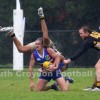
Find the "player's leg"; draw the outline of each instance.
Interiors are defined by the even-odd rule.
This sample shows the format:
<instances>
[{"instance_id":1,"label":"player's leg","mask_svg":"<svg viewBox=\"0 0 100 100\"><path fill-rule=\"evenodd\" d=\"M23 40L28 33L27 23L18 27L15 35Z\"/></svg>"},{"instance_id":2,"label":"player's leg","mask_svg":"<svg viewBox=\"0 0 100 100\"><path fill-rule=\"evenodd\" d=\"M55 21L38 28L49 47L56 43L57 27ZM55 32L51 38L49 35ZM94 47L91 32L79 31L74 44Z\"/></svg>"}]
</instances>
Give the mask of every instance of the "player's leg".
<instances>
[{"instance_id":1,"label":"player's leg","mask_svg":"<svg viewBox=\"0 0 100 100\"><path fill-rule=\"evenodd\" d=\"M45 87L48 82L48 80L42 79L39 78L36 85L36 91L42 91L46 89L44 89Z\"/></svg>"},{"instance_id":2,"label":"player's leg","mask_svg":"<svg viewBox=\"0 0 100 100\"><path fill-rule=\"evenodd\" d=\"M100 90L100 59L99 59L95 66L96 70L96 81L95 85L96 87L91 91L95 91L98 90L96 91Z\"/></svg>"},{"instance_id":3,"label":"player's leg","mask_svg":"<svg viewBox=\"0 0 100 100\"><path fill-rule=\"evenodd\" d=\"M49 85L51 86L46 86L46 85L48 82L48 80L40 79L38 79L36 86L36 91L46 91L52 89L58 91L59 90L57 86L55 85L57 84Z\"/></svg>"},{"instance_id":4,"label":"player's leg","mask_svg":"<svg viewBox=\"0 0 100 100\"><path fill-rule=\"evenodd\" d=\"M91 91L100 91L100 59L99 59L95 66L96 70L96 75L94 83L92 87Z\"/></svg>"},{"instance_id":5,"label":"player's leg","mask_svg":"<svg viewBox=\"0 0 100 100\"><path fill-rule=\"evenodd\" d=\"M92 88L92 89L96 87L96 81L97 83L96 75L93 83Z\"/></svg>"},{"instance_id":6,"label":"player's leg","mask_svg":"<svg viewBox=\"0 0 100 100\"><path fill-rule=\"evenodd\" d=\"M43 37L44 45L48 47L50 46L50 40L48 34L48 29L45 21L43 9L41 6L38 10L38 14L40 17L41 23L41 27L43 35Z\"/></svg>"},{"instance_id":7,"label":"player's leg","mask_svg":"<svg viewBox=\"0 0 100 100\"><path fill-rule=\"evenodd\" d=\"M96 77L96 75L93 83L92 86L88 87L82 90L86 91L89 91L97 87L96 86L97 81Z\"/></svg>"},{"instance_id":8,"label":"player's leg","mask_svg":"<svg viewBox=\"0 0 100 100\"><path fill-rule=\"evenodd\" d=\"M46 72L42 72L41 71L40 76L37 82L36 87L36 91L45 91L52 88L49 87L45 88L47 83L51 80L51 77L47 75L49 74Z\"/></svg>"},{"instance_id":9,"label":"player's leg","mask_svg":"<svg viewBox=\"0 0 100 100\"><path fill-rule=\"evenodd\" d=\"M45 20L43 9L41 6L38 10L38 14L40 18L41 22L41 27L43 35L44 40L45 39L49 39L48 32L48 30Z\"/></svg>"},{"instance_id":10,"label":"player's leg","mask_svg":"<svg viewBox=\"0 0 100 100\"><path fill-rule=\"evenodd\" d=\"M22 44L21 43L15 35L16 34L12 31L14 30L10 30L6 35L10 36L11 38L12 36L12 39L16 46L18 50L19 51L20 51L20 47L22 47Z\"/></svg>"},{"instance_id":11,"label":"player's leg","mask_svg":"<svg viewBox=\"0 0 100 100\"><path fill-rule=\"evenodd\" d=\"M99 59L95 66L96 70L96 77L97 81L100 81L100 59Z\"/></svg>"},{"instance_id":12,"label":"player's leg","mask_svg":"<svg viewBox=\"0 0 100 100\"><path fill-rule=\"evenodd\" d=\"M54 84L50 86L46 86L46 85L51 79L51 75L52 75L50 71L50 73L48 72L49 73L42 72L37 82L36 89L38 91L46 91L50 89L53 89L57 91L58 89L56 85Z\"/></svg>"},{"instance_id":13,"label":"player's leg","mask_svg":"<svg viewBox=\"0 0 100 100\"><path fill-rule=\"evenodd\" d=\"M62 77L61 72L60 70L55 70L53 73L52 79L56 81L57 84L61 90L62 91L67 91L69 87L69 81L64 81L66 80Z\"/></svg>"},{"instance_id":14,"label":"player's leg","mask_svg":"<svg viewBox=\"0 0 100 100\"><path fill-rule=\"evenodd\" d=\"M43 87L45 88L42 90L45 91L52 89L56 91L59 91L59 89L57 85L55 84L52 85Z\"/></svg>"},{"instance_id":15,"label":"player's leg","mask_svg":"<svg viewBox=\"0 0 100 100\"><path fill-rule=\"evenodd\" d=\"M31 47L31 44L26 44L28 45L22 46L22 45L20 41L18 39L13 31L14 30L11 30L6 34L12 37L12 39L18 50L18 51L22 53L29 52L33 49L32 48L36 47L35 46L35 44L32 44L34 47Z\"/></svg>"},{"instance_id":16,"label":"player's leg","mask_svg":"<svg viewBox=\"0 0 100 100\"><path fill-rule=\"evenodd\" d=\"M51 89L55 90L56 91L60 90L59 89L56 83L51 84L53 85L47 86L44 88L44 91ZM39 73L43 73L43 69L41 68L37 71L39 71ZM39 76L42 77L43 79L43 76ZM50 80L51 79L47 80L50 81ZM45 77L44 79L46 79Z\"/></svg>"},{"instance_id":17,"label":"player's leg","mask_svg":"<svg viewBox=\"0 0 100 100\"><path fill-rule=\"evenodd\" d=\"M59 77L61 78L56 79L56 81L59 86L62 92L63 91L68 91L69 87L69 81L64 82L66 81L65 80L63 77Z\"/></svg>"},{"instance_id":18,"label":"player's leg","mask_svg":"<svg viewBox=\"0 0 100 100\"><path fill-rule=\"evenodd\" d=\"M66 71L68 68L68 64L64 64L62 61L59 65L58 69L62 70L60 71L62 72ZM74 80L71 78L67 76L65 77L64 78L66 82L68 79L69 83L74 83Z\"/></svg>"}]
</instances>

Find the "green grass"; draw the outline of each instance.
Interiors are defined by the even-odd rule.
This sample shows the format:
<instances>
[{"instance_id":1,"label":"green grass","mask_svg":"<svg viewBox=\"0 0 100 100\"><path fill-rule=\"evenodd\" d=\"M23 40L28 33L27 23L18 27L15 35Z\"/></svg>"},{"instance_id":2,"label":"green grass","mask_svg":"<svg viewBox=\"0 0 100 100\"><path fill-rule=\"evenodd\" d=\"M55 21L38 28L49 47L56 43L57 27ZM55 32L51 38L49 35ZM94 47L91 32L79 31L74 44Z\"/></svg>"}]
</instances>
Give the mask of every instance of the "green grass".
<instances>
[{"instance_id":1,"label":"green grass","mask_svg":"<svg viewBox=\"0 0 100 100\"><path fill-rule=\"evenodd\" d=\"M27 73L28 73L28 69L23 70L25 71L20 72L16 72L11 69L5 69L1 68L0 71L0 100L99 100L100 98L100 92L83 91L82 89L88 86L90 86L92 85L95 73L95 69L91 68L69 68L67 72L62 75L66 75L64 74L68 73L68 75L72 77L75 81L75 83L70 85L70 90L68 92L64 92L56 91L58 92L51 90L43 92L36 92L35 90L31 92L29 88L29 77ZM37 77L35 77L34 79L35 85L36 83ZM48 84L52 84L54 82L52 81ZM35 73L37 70L38 69L35 69ZM90 70L90 74L89 76L89 72ZM79 74L81 73L82 75ZM86 74L87 72L87 76Z\"/></svg>"}]
</instances>

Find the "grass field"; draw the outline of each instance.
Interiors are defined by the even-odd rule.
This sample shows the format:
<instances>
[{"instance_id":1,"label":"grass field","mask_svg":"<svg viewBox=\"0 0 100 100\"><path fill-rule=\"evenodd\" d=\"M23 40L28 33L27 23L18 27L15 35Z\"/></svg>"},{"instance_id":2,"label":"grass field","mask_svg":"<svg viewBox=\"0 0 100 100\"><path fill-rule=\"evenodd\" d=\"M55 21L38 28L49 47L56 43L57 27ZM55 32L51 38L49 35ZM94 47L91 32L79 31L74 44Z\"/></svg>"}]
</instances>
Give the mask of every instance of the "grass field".
<instances>
[{"instance_id":1,"label":"grass field","mask_svg":"<svg viewBox=\"0 0 100 100\"><path fill-rule=\"evenodd\" d=\"M66 74L70 76L74 79L75 83L70 85L70 90L67 92L63 92L50 90L45 92L36 92L35 90L31 92L29 88L29 82L28 69L23 70L25 71L20 72L16 72L11 69L5 69L1 68L0 71L0 100L99 100L100 98L100 92L83 91L82 89L88 87L86 86L91 86L95 73L95 69L91 68L69 68L67 72L62 74L65 76ZM37 78L35 75L34 82L36 83ZM54 82L52 81L48 84L52 84ZM35 73L37 70L38 69L35 69Z\"/></svg>"}]
</instances>

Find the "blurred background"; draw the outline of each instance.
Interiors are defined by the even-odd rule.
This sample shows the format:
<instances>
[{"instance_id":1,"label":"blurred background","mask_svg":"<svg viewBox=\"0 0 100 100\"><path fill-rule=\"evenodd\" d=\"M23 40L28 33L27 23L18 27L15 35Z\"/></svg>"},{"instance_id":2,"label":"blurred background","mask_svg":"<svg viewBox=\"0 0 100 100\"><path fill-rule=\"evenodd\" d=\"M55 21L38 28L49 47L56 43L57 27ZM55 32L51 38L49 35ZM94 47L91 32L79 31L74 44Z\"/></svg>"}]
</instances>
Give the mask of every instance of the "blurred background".
<instances>
[{"instance_id":1,"label":"blurred background","mask_svg":"<svg viewBox=\"0 0 100 100\"><path fill-rule=\"evenodd\" d=\"M100 1L98 0L20 0L21 4L21 7L24 11L24 15L26 19L25 27L24 44L24 45L29 43L42 36L40 24L40 20L38 14L37 15L37 10L39 7L43 7L45 16L45 18L48 28L50 37L54 42L59 51L67 58L74 54L76 50L80 48L80 43L81 45L82 40L79 36L78 29L83 25L87 25L93 30L100 31L99 29L100 25ZM0 32L0 67L12 67L13 52L12 49L13 43L10 37L6 38L4 37L5 32ZM16 7L16 0L0 0L0 26L4 27L13 25L13 9L17 8ZM78 59L69 65L71 67L93 67L100 56L100 52L99 52L95 50L91 49ZM30 54L26 53L28 54L24 54L24 63L25 67L28 67L30 56Z\"/></svg>"}]
</instances>

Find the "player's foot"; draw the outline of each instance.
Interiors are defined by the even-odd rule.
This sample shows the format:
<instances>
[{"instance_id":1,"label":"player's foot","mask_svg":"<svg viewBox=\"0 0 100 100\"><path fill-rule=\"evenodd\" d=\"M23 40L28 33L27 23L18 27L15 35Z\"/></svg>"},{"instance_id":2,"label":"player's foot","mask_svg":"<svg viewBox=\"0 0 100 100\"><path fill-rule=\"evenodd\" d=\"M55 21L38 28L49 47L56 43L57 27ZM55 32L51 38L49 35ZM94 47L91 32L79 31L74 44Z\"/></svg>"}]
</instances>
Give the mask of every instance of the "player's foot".
<instances>
[{"instance_id":1,"label":"player's foot","mask_svg":"<svg viewBox=\"0 0 100 100\"><path fill-rule=\"evenodd\" d=\"M12 29L5 34L6 38L7 36L14 37L15 35L15 34Z\"/></svg>"},{"instance_id":2,"label":"player's foot","mask_svg":"<svg viewBox=\"0 0 100 100\"><path fill-rule=\"evenodd\" d=\"M86 91L89 91L97 87L96 86L94 83L91 87L88 87L82 90Z\"/></svg>"},{"instance_id":3,"label":"player's foot","mask_svg":"<svg viewBox=\"0 0 100 100\"><path fill-rule=\"evenodd\" d=\"M6 27L1 27L0 25L0 31L8 31L13 30L13 27L12 26Z\"/></svg>"},{"instance_id":4,"label":"player's foot","mask_svg":"<svg viewBox=\"0 0 100 100\"><path fill-rule=\"evenodd\" d=\"M93 90L92 89L92 87L88 87L82 90L87 91Z\"/></svg>"},{"instance_id":5,"label":"player's foot","mask_svg":"<svg viewBox=\"0 0 100 100\"><path fill-rule=\"evenodd\" d=\"M72 78L68 77L64 77L65 81L69 81L69 83L74 83L74 80Z\"/></svg>"},{"instance_id":6,"label":"player's foot","mask_svg":"<svg viewBox=\"0 0 100 100\"><path fill-rule=\"evenodd\" d=\"M96 87L93 89L90 90L92 91L100 91L100 88Z\"/></svg>"},{"instance_id":7,"label":"player's foot","mask_svg":"<svg viewBox=\"0 0 100 100\"><path fill-rule=\"evenodd\" d=\"M52 85L52 89L56 90L54 91L59 91L58 85L55 83Z\"/></svg>"}]
</instances>

